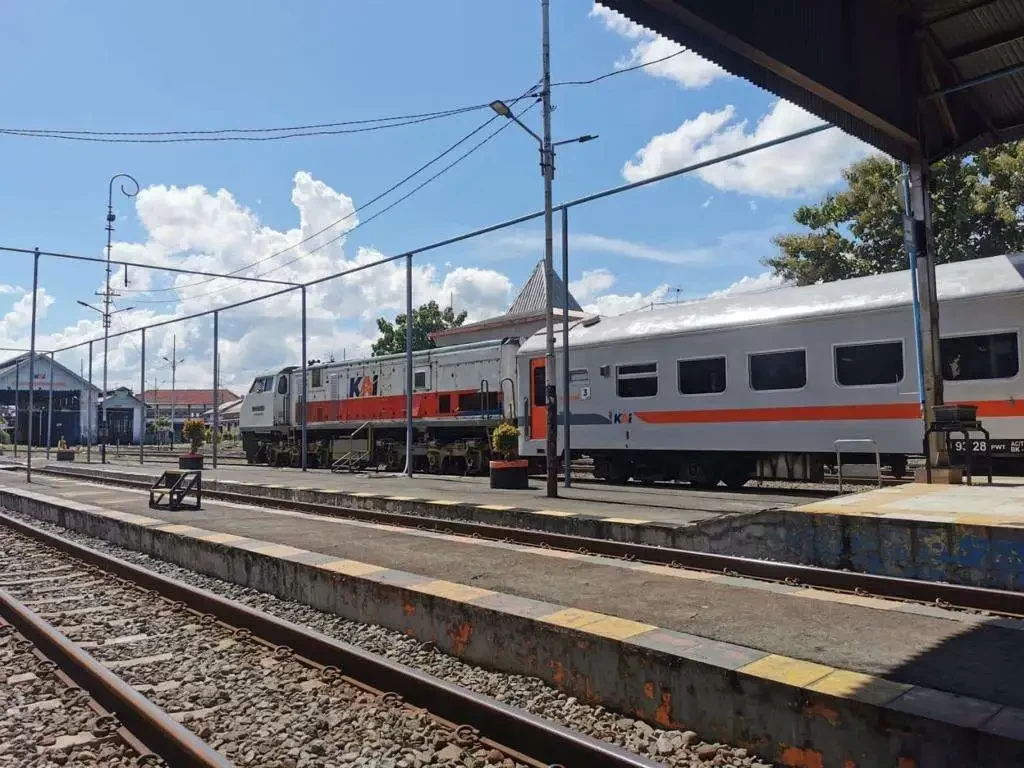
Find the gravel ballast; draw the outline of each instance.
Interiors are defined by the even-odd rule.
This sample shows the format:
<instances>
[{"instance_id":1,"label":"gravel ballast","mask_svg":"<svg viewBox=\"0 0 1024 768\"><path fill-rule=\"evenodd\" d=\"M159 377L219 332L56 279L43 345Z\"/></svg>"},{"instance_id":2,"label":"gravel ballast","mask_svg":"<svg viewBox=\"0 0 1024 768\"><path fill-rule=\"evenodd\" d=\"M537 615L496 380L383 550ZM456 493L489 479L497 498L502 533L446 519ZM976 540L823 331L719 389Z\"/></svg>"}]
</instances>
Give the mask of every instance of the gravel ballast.
<instances>
[{"instance_id":1,"label":"gravel ballast","mask_svg":"<svg viewBox=\"0 0 1024 768\"><path fill-rule=\"evenodd\" d=\"M376 625L360 623L188 570L155 558L6 509L5 513L41 529L52 532L137 565L309 628L481 694L487 695L562 725L625 748L672 767L695 768L707 766L767 768L770 764L750 755L743 748L705 742L693 731L659 729L646 723L567 696L540 679L492 671L466 663L405 635ZM489 766L486 754L482 758L465 752L458 756L450 751L450 761L437 764L475 768ZM388 762L341 762L335 764L377 766L392 765ZM286 726L275 732L277 738L289 739L289 730Z\"/></svg>"}]
</instances>

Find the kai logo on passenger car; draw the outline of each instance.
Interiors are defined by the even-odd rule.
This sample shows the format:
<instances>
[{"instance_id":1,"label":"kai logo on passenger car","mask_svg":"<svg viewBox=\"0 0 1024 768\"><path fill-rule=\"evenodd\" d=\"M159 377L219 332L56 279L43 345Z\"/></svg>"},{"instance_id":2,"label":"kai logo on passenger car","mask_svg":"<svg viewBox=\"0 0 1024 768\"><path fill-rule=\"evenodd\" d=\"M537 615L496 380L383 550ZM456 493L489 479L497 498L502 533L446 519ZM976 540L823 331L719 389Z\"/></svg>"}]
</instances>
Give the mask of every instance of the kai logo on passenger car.
<instances>
[{"instance_id":1,"label":"kai logo on passenger car","mask_svg":"<svg viewBox=\"0 0 1024 768\"><path fill-rule=\"evenodd\" d=\"M349 381L348 398L372 396L377 395L378 385L378 375L371 376L360 376L350 377Z\"/></svg>"},{"instance_id":2,"label":"kai logo on passenger car","mask_svg":"<svg viewBox=\"0 0 1024 768\"><path fill-rule=\"evenodd\" d=\"M628 424L633 422L633 412L623 411L608 411L608 417L612 424Z\"/></svg>"}]
</instances>

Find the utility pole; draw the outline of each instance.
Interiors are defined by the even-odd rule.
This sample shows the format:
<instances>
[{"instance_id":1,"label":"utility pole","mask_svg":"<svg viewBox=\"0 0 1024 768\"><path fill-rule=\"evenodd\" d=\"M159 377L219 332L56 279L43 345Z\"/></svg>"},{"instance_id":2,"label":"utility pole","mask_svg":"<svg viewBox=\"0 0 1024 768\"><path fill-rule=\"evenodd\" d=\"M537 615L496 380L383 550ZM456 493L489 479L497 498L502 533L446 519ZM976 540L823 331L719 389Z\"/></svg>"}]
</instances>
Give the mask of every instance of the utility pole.
<instances>
[{"instance_id":1,"label":"utility pole","mask_svg":"<svg viewBox=\"0 0 1024 768\"><path fill-rule=\"evenodd\" d=\"M557 409L555 381L553 291L553 232L552 189L554 173L554 155L551 136L551 104L549 22L549 0L542 0L542 89L543 135L541 155L541 164L544 181L544 205L545 251L544 269L546 306L545 310L546 320L545 385L547 431L546 440L547 497L554 498L558 496L557 479L558 454L557 449Z\"/></svg>"},{"instance_id":2,"label":"utility pole","mask_svg":"<svg viewBox=\"0 0 1024 768\"><path fill-rule=\"evenodd\" d=\"M139 191L139 183L127 173L118 173L111 177L108 186L108 201L106 221L107 240L106 251L105 286L104 291L95 293L103 299L102 310L79 299L78 303L99 313L102 317L104 332L103 346L104 352L103 375L103 401L99 434L101 441L101 462L106 464L107 418L108 360L109 332L112 314L133 309L132 307L112 311L113 298L121 295L111 289L111 263L112 237L116 216L113 210L113 184L119 178L127 179L135 188L131 191L122 183L119 188L126 197L135 197Z\"/></svg>"},{"instance_id":3,"label":"utility pole","mask_svg":"<svg viewBox=\"0 0 1024 768\"><path fill-rule=\"evenodd\" d=\"M175 433L175 405L176 397L175 393L176 383L176 367L178 363L184 362L184 358L179 360L176 356L176 334L172 336L172 355L169 360L165 355L163 359L171 364L172 376L172 383L171 414L170 418L171 422L171 450L174 451Z\"/></svg>"}]
</instances>

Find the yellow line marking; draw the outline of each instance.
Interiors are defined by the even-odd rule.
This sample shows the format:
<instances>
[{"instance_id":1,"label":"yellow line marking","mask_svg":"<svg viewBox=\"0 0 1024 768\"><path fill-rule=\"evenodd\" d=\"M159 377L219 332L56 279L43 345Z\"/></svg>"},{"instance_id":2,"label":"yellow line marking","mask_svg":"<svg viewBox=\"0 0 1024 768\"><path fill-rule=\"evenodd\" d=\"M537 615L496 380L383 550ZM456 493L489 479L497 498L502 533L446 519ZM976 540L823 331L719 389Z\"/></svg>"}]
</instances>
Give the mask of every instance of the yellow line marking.
<instances>
[{"instance_id":1,"label":"yellow line marking","mask_svg":"<svg viewBox=\"0 0 1024 768\"><path fill-rule=\"evenodd\" d=\"M410 587L415 591L462 602L468 602L488 595L495 594L493 591L443 580L435 580Z\"/></svg>"},{"instance_id":2,"label":"yellow line marking","mask_svg":"<svg viewBox=\"0 0 1024 768\"><path fill-rule=\"evenodd\" d=\"M414 501L419 497L405 496L390 496L385 498L389 500L400 501Z\"/></svg>"},{"instance_id":3,"label":"yellow line marking","mask_svg":"<svg viewBox=\"0 0 1024 768\"><path fill-rule=\"evenodd\" d=\"M482 509L494 511L508 511L516 508L512 506L493 504L485 504L483 505L476 505L478 509Z\"/></svg>"},{"instance_id":4,"label":"yellow line marking","mask_svg":"<svg viewBox=\"0 0 1024 768\"><path fill-rule=\"evenodd\" d=\"M226 533L213 533L208 535L197 537L200 539L207 542L224 544L242 540L247 537L234 534Z\"/></svg>"},{"instance_id":5,"label":"yellow line marking","mask_svg":"<svg viewBox=\"0 0 1024 768\"><path fill-rule=\"evenodd\" d=\"M341 559L320 564L315 567L350 576L361 576L383 571L388 569L384 567L361 562L349 559Z\"/></svg>"},{"instance_id":6,"label":"yellow line marking","mask_svg":"<svg viewBox=\"0 0 1024 768\"><path fill-rule=\"evenodd\" d=\"M632 564L632 569L648 572L664 576L665 575L691 580L708 581L717 578L720 574L704 571L691 570L679 568L671 568L667 566L644 563Z\"/></svg>"},{"instance_id":7,"label":"yellow line marking","mask_svg":"<svg viewBox=\"0 0 1024 768\"><path fill-rule=\"evenodd\" d=\"M451 506L459 505L461 503L457 501L447 500L434 500L427 503L436 505Z\"/></svg>"},{"instance_id":8,"label":"yellow line marking","mask_svg":"<svg viewBox=\"0 0 1024 768\"><path fill-rule=\"evenodd\" d=\"M177 534L182 534L207 533L204 530L187 524L167 524L165 525L157 526L157 529L165 532Z\"/></svg>"},{"instance_id":9,"label":"yellow line marking","mask_svg":"<svg viewBox=\"0 0 1024 768\"><path fill-rule=\"evenodd\" d=\"M611 639L623 640L658 628L653 625L617 617L608 617L584 626L584 631Z\"/></svg>"},{"instance_id":10,"label":"yellow line marking","mask_svg":"<svg viewBox=\"0 0 1024 768\"><path fill-rule=\"evenodd\" d=\"M770 654L740 668L738 671L751 675L798 687L805 687L835 671L832 667L774 654Z\"/></svg>"},{"instance_id":11,"label":"yellow line marking","mask_svg":"<svg viewBox=\"0 0 1024 768\"><path fill-rule=\"evenodd\" d=\"M380 494L370 492L354 492L349 495L357 497L376 497Z\"/></svg>"},{"instance_id":12,"label":"yellow line marking","mask_svg":"<svg viewBox=\"0 0 1024 768\"><path fill-rule=\"evenodd\" d=\"M538 621L569 628L580 629L590 624L593 624L609 617L603 614L575 608L567 608L547 615L539 617Z\"/></svg>"},{"instance_id":13,"label":"yellow line marking","mask_svg":"<svg viewBox=\"0 0 1024 768\"><path fill-rule=\"evenodd\" d=\"M883 706L912 688L913 686L847 670L836 670L808 686L809 690L841 698L848 698L878 706Z\"/></svg>"},{"instance_id":14,"label":"yellow line marking","mask_svg":"<svg viewBox=\"0 0 1024 768\"><path fill-rule=\"evenodd\" d=\"M269 542L265 542L254 546L244 547L248 551L274 557L287 557L298 554L306 553L307 550L286 545Z\"/></svg>"},{"instance_id":15,"label":"yellow line marking","mask_svg":"<svg viewBox=\"0 0 1024 768\"><path fill-rule=\"evenodd\" d=\"M831 602L838 602L846 604L883 610L895 610L900 604L895 601L889 601L878 598L840 593L836 593L810 588L793 591L792 596Z\"/></svg>"},{"instance_id":16,"label":"yellow line marking","mask_svg":"<svg viewBox=\"0 0 1024 768\"><path fill-rule=\"evenodd\" d=\"M541 515L556 517L568 517L577 516L578 513L570 512L559 510L548 510L530 510L531 513Z\"/></svg>"},{"instance_id":17,"label":"yellow line marking","mask_svg":"<svg viewBox=\"0 0 1024 768\"><path fill-rule=\"evenodd\" d=\"M651 520L621 517L610 517L606 518L603 518L603 522L608 523L614 523L630 525L637 525L650 523Z\"/></svg>"}]
</instances>

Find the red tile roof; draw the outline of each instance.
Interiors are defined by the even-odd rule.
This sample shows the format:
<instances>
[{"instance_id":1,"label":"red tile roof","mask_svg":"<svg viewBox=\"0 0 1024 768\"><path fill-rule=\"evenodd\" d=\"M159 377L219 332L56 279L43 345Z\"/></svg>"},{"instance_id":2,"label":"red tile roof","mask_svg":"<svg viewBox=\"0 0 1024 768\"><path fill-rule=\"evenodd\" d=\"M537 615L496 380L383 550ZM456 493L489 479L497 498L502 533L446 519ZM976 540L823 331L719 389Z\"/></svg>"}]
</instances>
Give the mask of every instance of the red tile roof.
<instances>
[{"instance_id":1,"label":"red tile roof","mask_svg":"<svg viewBox=\"0 0 1024 768\"><path fill-rule=\"evenodd\" d=\"M177 389L173 391L169 388L162 389L146 390L144 394L144 398L147 405L170 405L172 401L176 405L189 405L213 407L213 389ZM238 399L238 395L226 389L221 389L219 393L219 402L223 404Z\"/></svg>"}]
</instances>

